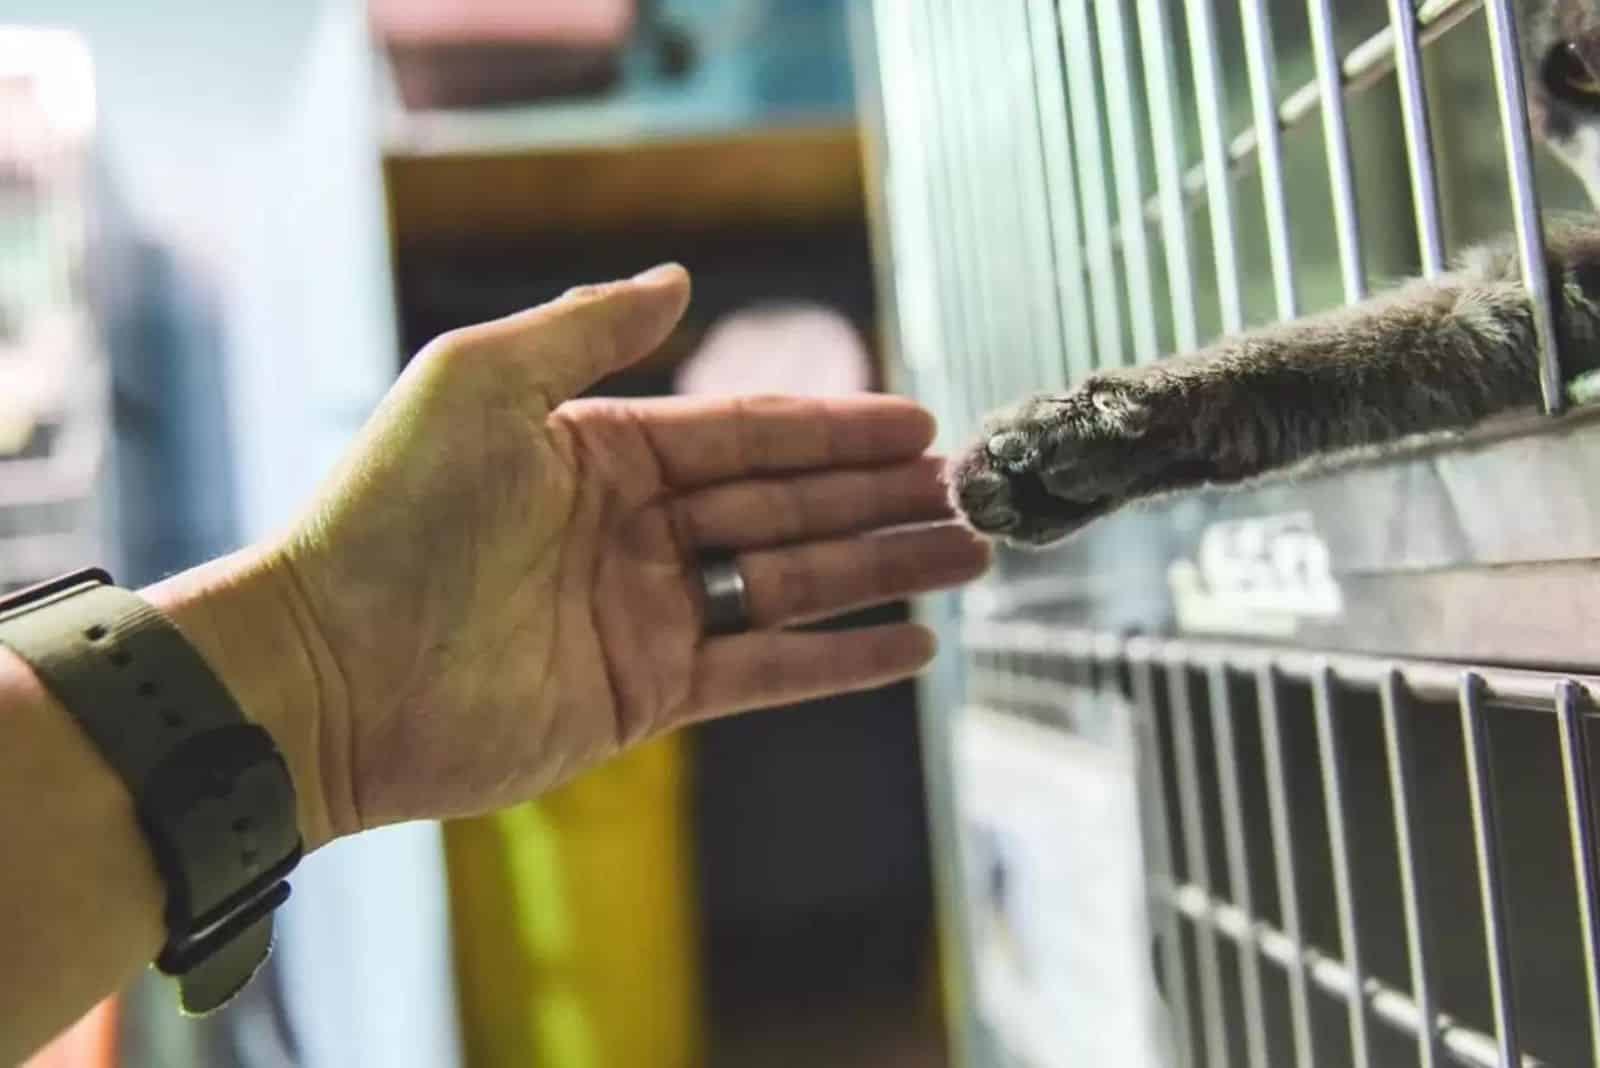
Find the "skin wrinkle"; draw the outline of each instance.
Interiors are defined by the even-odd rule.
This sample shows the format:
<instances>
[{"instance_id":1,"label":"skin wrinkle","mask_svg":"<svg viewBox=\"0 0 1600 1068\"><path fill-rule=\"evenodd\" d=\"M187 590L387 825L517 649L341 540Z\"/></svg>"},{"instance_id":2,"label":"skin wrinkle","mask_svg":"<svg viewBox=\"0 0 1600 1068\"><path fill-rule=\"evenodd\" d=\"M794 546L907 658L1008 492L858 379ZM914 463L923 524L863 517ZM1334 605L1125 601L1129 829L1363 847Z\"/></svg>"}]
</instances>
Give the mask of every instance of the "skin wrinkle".
<instances>
[{"instance_id":1,"label":"skin wrinkle","mask_svg":"<svg viewBox=\"0 0 1600 1068\"><path fill-rule=\"evenodd\" d=\"M629 339L619 335L623 324L603 314L602 305L617 289L615 282L574 287L564 295L579 303L566 309L565 315L551 324L554 329L545 344L556 359L541 358L536 351L531 362L538 368L555 377L553 382L538 382L546 413L554 412L562 400L578 390L560 379L571 374L566 368L571 367L586 375L594 369L612 368L618 365L618 353L627 349ZM565 358L567 347L575 342L582 355L582 360L570 361ZM580 323L597 317L603 329L587 328ZM549 315L543 308L525 314L537 316ZM536 380L546 376L536 374Z\"/></svg>"},{"instance_id":2,"label":"skin wrinkle","mask_svg":"<svg viewBox=\"0 0 1600 1068\"><path fill-rule=\"evenodd\" d=\"M600 642L599 656L609 692L613 695L611 714L611 743L615 750L622 748L632 736L627 723L626 705L631 703L630 696L621 683L628 676L619 670L609 643ZM600 575L606 561L601 553L592 552L588 571L586 604L593 606L604 603L600 596ZM607 482L608 492L601 494L596 504L600 514L595 525L598 529L605 530L614 526L614 520L609 518L616 495L610 492ZM579 434L574 441L576 449L590 456L590 463L604 463L604 456L596 456L589 449L587 440ZM633 654L637 655L639 642L630 625L628 629L634 649ZM591 625L595 633L599 634L603 625L597 615ZM563 575L571 573L564 559L556 572ZM588 465L580 461L573 466L588 470ZM549 643L552 650L560 645L559 640ZM558 612L556 626L558 630L561 616ZM563 552L569 551L573 546L564 546ZM540 751L550 751L546 746Z\"/></svg>"},{"instance_id":3,"label":"skin wrinkle","mask_svg":"<svg viewBox=\"0 0 1600 1068\"><path fill-rule=\"evenodd\" d=\"M735 402L735 417L733 421L734 451L736 455L748 458L753 468L764 469L770 465L751 445L749 427L750 410L755 401L751 398L740 397Z\"/></svg>"},{"instance_id":4,"label":"skin wrinkle","mask_svg":"<svg viewBox=\"0 0 1600 1068\"><path fill-rule=\"evenodd\" d=\"M687 689L673 692L660 668L666 657L658 655L653 642L660 637L633 613L626 616L634 635L634 643L644 661L657 669L652 676L655 692L653 700L640 702L637 707L658 709L669 715L687 699ZM694 590L699 586L687 578L694 556L680 546L673 536L669 509L664 502L652 501L638 516L636 523L659 524L666 532L665 539L650 539L673 546L671 559L646 560L647 565L673 577L678 588ZM642 715L627 716L624 708L618 716L637 721L638 730L626 736L629 744L662 725ZM690 603L695 625L693 633L700 635L703 606L691 598ZM686 646L679 654L686 657L693 655L692 647ZM608 662L607 671L614 669Z\"/></svg>"},{"instance_id":5,"label":"skin wrinkle","mask_svg":"<svg viewBox=\"0 0 1600 1068\"><path fill-rule=\"evenodd\" d=\"M779 434L752 431L752 426L762 426L759 415L761 409L787 412L792 416L808 419L821 408L821 404L805 401L793 401L777 397L752 397L742 399L739 403L740 418L738 422L739 440L742 455L757 469L770 470L778 466L779 458L783 455L782 438ZM832 453L832 443L826 432L821 444L821 460L809 460L804 466L819 467L827 465Z\"/></svg>"},{"instance_id":6,"label":"skin wrinkle","mask_svg":"<svg viewBox=\"0 0 1600 1068\"><path fill-rule=\"evenodd\" d=\"M811 616L823 600L812 577L812 569L796 558L778 556L776 606L780 613L786 608L791 615L804 619ZM764 625L771 622L773 618L764 610L758 622ZM773 558L772 554L765 554L769 562Z\"/></svg>"},{"instance_id":7,"label":"skin wrinkle","mask_svg":"<svg viewBox=\"0 0 1600 1068\"><path fill-rule=\"evenodd\" d=\"M640 445L636 450L640 457L650 464L649 484L656 488L656 496L665 497L670 491L671 483L663 461L655 448L648 428L641 419L639 411L633 407L624 405L616 407L633 431ZM686 550L683 558L688 558ZM680 549L687 548L680 545Z\"/></svg>"},{"instance_id":8,"label":"skin wrinkle","mask_svg":"<svg viewBox=\"0 0 1600 1068\"><path fill-rule=\"evenodd\" d=\"M883 589L903 590L912 585L912 577L902 555L890 551L882 538L875 541L875 551L871 558L875 582Z\"/></svg>"},{"instance_id":9,"label":"skin wrinkle","mask_svg":"<svg viewBox=\"0 0 1600 1068\"><path fill-rule=\"evenodd\" d=\"M692 456L686 456L683 447L669 448L660 437L672 433L675 420L669 417L653 428L652 438L659 452L677 459L668 465L670 484L681 487L775 473L778 467L787 473L824 466L823 454L840 467L860 468L881 465L886 456L908 458L920 452L931 440L929 418L908 402L903 410L884 402L890 398L873 396L877 415L866 419L859 403L834 405L773 403L777 398L726 399L722 403L744 408L747 420L774 422L766 439L753 445L739 438L736 423L730 431L709 441L696 440ZM747 472L733 463L731 458L741 455L749 456L756 469ZM660 407L692 413L702 406L667 404ZM837 437L828 432L828 424L836 418L842 424ZM819 429L829 436L823 441L815 440ZM868 451L877 445L882 451Z\"/></svg>"},{"instance_id":10,"label":"skin wrinkle","mask_svg":"<svg viewBox=\"0 0 1600 1068\"><path fill-rule=\"evenodd\" d=\"M383 727L366 739L370 745L357 738L352 741L352 759L359 770L355 773L358 807L364 818L373 818L384 806L375 802L373 795L382 796L382 788L389 785L389 770L406 767L410 760L404 735L395 727L410 723L414 718L401 710L383 719ZM421 707L426 711L416 719L432 718L432 709L419 699L426 691L427 681L413 677L385 682L400 684L398 689L387 697L396 710ZM436 658L444 663L454 659L446 642L415 649L408 662L418 664ZM432 599L425 581L417 585L423 601ZM379 769L378 774L369 774L369 769ZM380 563L374 569L383 570Z\"/></svg>"},{"instance_id":11,"label":"skin wrinkle","mask_svg":"<svg viewBox=\"0 0 1600 1068\"><path fill-rule=\"evenodd\" d=\"M765 499L763 503L768 513L777 516L778 540L782 542L792 542L800 539L803 535L808 502L801 499L804 491L791 483L766 482L759 485L757 492L762 494Z\"/></svg>"},{"instance_id":12,"label":"skin wrinkle","mask_svg":"<svg viewBox=\"0 0 1600 1068\"><path fill-rule=\"evenodd\" d=\"M694 558L697 546L705 545L700 519L688 500L673 501L667 509L667 519L676 550L682 559L689 560ZM701 618L698 622L703 624L703 603L700 607Z\"/></svg>"},{"instance_id":13,"label":"skin wrinkle","mask_svg":"<svg viewBox=\"0 0 1600 1068\"><path fill-rule=\"evenodd\" d=\"M836 437L833 425L824 420L823 425L822 462L821 466L834 466L846 454ZM827 407L826 401L813 401L819 417ZM885 446L884 452L889 451L887 447L892 444L885 429L885 436L883 440L873 442ZM874 455L880 451L875 448L868 448L867 455ZM876 428L869 425L869 437L876 432Z\"/></svg>"},{"instance_id":14,"label":"skin wrinkle","mask_svg":"<svg viewBox=\"0 0 1600 1068\"><path fill-rule=\"evenodd\" d=\"M428 662L438 663L468 679L478 677L481 672L511 661L510 647L517 644L518 632L506 633L499 645L492 646L479 643L463 643L447 639L426 652L424 656ZM428 724L433 730L450 728L444 722L454 717L455 710L426 699L425 691L413 694L406 704L410 710L395 718L394 723L407 727L397 755L388 755L382 766L401 771L414 762L408 751L416 739L415 724ZM462 759L458 764L456 782L464 788L473 785L475 769L483 763L475 759ZM497 748L511 743L512 738L479 738L479 747ZM493 788L501 795L507 794L515 781L515 776L509 773ZM474 703L483 698L473 695Z\"/></svg>"},{"instance_id":15,"label":"skin wrinkle","mask_svg":"<svg viewBox=\"0 0 1600 1068\"><path fill-rule=\"evenodd\" d=\"M337 821L333 811L328 812L334 835L349 833L365 824L353 774L355 733L346 729L339 745L330 745L324 733L335 723L348 723L348 713L330 714L328 698L324 696L312 735L321 781L319 788L326 792L328 783L342 781L348 784L341 801L347 812L346 820ZM282 562L291 593L290 613L310 655L318 693L327 695L330 675L337 683L337 698L334 707L345 711L349 706L349 683L343 669L322 636L326 633L306 592L299 565L287 555ZM330 769L329 764L341 758L345 767ZM306 625L302 617L309 617L310 626ZM324 669L324 660L331 670Z\"/></svg>"}]
</instances>

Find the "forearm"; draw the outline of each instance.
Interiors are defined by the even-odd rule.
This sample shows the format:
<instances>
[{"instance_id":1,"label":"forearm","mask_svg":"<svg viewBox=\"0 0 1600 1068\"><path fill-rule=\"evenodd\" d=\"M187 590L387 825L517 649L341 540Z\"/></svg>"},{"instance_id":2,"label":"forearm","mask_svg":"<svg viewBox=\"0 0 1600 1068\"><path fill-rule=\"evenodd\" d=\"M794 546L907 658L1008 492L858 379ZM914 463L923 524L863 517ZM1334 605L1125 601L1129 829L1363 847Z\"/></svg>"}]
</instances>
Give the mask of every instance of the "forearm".
<instances>
[{"instance_id":1,"label":"forearm","mask_svg":"<svg viewBox=\"0 0 1600 1068\"><path fill-rule=\"evenodd\" d=\"M156 956L165 938L162 911L166 893L135 817L133 798L75 721L20 658L0 647L0 865L0 945L6 946L7 966L0 970L0 1064L16 1063L105 996L123 985ZM296 784L300 827L308 851L330 838L319 758L324 691L292 602L279 577L243 555L211 563L140 592L177 624L235 696L246 715L268 727L288 761Z\"/></svg>"},{"instance_id":2,"label":"forearm","mask_svg":"<svg viewBox=\"0 0 1600 1068\"><path fill-rule=\"evenodd\" d=\"M0 858L0 945L6 946L6 966L0 970L0 1064L15 1064L107 994L121 986L157 954L163 939L161 909L165 894L137 824L131 797L79 728L19 658L0 647Z\"/></svg>"},{"instance_id":3,"label":"forearm","mask_svg":"<svg viewBox=\"0 0 1600 1068\"><path fill-rule=\"evenodd\" d=\"M1343 450L1385 445L1411 435L1465 429L1492 415L1538 404L1537 344L1525 294L1516 283L1448 280L1417 283L1362 304L1228 338L1195 355L1125 372L1142 386L1150 415L1147 439L1160 443L1172 460L1155 489L1180 489L1199 481L1232 482Z\"/></svg>"}]
</instances>

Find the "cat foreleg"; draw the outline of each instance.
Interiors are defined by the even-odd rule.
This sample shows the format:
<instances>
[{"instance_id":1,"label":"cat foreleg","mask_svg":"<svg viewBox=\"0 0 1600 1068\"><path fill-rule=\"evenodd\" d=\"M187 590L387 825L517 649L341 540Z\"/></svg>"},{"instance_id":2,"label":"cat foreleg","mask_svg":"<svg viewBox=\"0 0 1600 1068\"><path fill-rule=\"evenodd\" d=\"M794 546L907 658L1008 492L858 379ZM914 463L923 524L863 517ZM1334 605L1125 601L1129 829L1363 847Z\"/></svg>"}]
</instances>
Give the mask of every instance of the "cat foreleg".
<instances>
[{"instance_id":1,"label":"cat foreleg","mask_svg":"<svg viewBox=\"0 0 1600 1068\"><path fill-rule=\"evenodd\" d=\"M1384 445L1413 435L1463 429L1490 415L1538 403L1537 342L1530 304L1507 250L1493 247L1469 252L1459 270L1432 281L1416 281L1365 303L1230 338L1192 355L1091 375L1067 393L1039 395L988 421L980 441L951 464L955 503L977 529L1023 544L1048 544L1129 501L1194 486L1237 483L1325 454ZM1593 347L1600 330L1590 289L1600 289L1600 231L1592 225L1554 232L1550 239L1553 278L1561 295L1564 347Z\"/></svg>"}]
</instances>

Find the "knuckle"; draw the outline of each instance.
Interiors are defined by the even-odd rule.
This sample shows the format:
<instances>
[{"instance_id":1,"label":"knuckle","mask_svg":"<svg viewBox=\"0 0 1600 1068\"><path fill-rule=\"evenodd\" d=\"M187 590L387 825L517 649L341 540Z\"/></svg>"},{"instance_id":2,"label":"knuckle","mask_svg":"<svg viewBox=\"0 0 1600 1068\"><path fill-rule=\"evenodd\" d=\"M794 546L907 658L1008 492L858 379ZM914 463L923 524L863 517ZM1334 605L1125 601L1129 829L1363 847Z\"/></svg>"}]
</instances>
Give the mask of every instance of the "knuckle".
<instances>
[{"instance_id":1,"label":"knuckle","mask_svg":"<svg viewBox=\"0 0 1600 1068\"><path fill-rule=\"evenodd\" d=\"M613 293L618 286L614 283L589 283L571 287L562 294L561 300L566 303L583 304L592 303L604 299Z\"/></svg>"},{"instance_id":2,"label":"knuckle","mask_svg":"<svg viewBox=\"0 0 1600 1068\"><path fill-rule=\"evenodd\" d=\"M472 327L460 327L445 332L437 336L425 345L419 356L437 362L455 363L478 345L480 339Z\"/></svg>"}]
</instances>

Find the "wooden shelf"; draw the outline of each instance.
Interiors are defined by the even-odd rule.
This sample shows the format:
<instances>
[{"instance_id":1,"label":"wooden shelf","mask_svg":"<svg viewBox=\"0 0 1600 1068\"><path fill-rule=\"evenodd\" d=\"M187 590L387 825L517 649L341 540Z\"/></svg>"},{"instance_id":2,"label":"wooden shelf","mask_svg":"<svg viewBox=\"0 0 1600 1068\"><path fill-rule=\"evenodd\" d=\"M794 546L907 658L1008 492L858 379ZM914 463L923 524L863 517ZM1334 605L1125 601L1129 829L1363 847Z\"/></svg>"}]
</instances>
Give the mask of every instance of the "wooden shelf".
<instances>
[{"instance_id":1,"label":"wooden shelf","mask_svg":"<svg viewBox=\"0 0 1600 1068\"><path fill-rule=\"evenodd\" d=\"M862 162L858 128L853 124L783 127L635 142L538 146L520 150L388 155L383 162L394 238L399 244L428 240L560 238L772 227L800 227L860 219L863 214Z\"/></svg>"}]
</instances>

